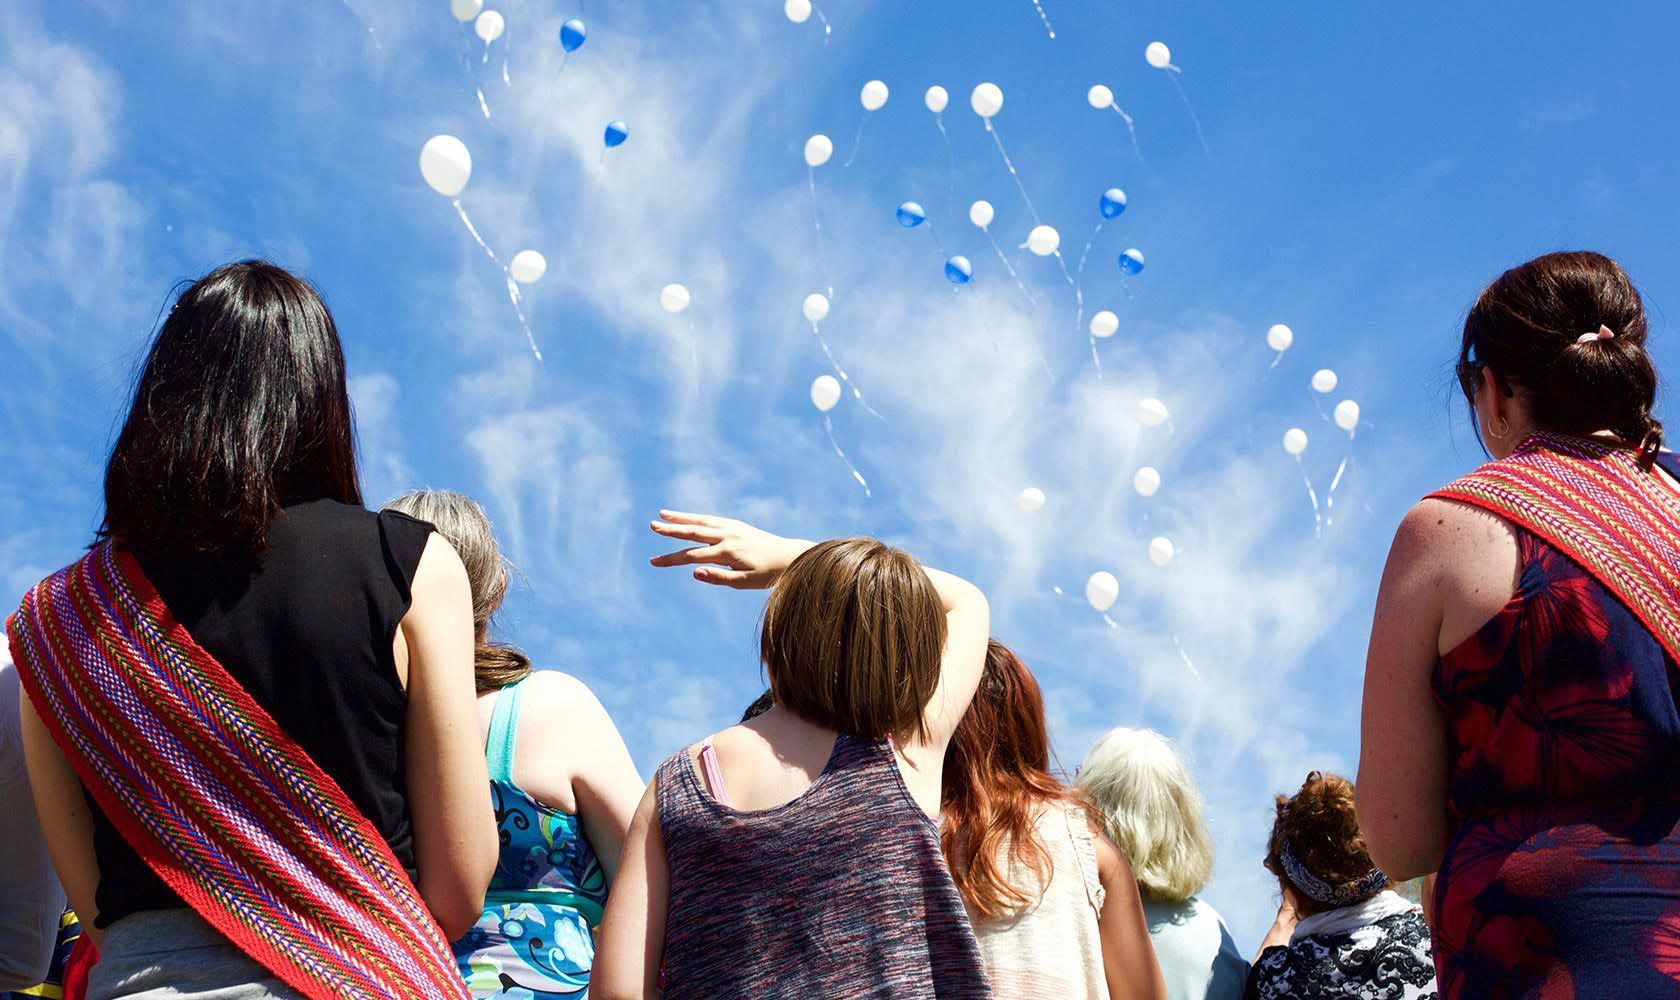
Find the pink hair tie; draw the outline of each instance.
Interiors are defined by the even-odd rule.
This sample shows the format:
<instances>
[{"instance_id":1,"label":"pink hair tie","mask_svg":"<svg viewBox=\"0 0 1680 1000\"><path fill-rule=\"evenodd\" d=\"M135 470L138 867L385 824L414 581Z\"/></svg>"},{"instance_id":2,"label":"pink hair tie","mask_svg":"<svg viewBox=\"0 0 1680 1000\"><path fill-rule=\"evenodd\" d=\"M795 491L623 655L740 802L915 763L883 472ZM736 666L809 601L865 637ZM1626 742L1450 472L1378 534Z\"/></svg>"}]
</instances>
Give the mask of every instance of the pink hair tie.
<instances>
[{"instance_id":1,"label":"pink hair tie","mask_svg":"<svg viewBox=\"0 0 1680 1000\"><path fill-rule=\"evenodd\" d=\"M1590 332L1580 335L1577 339L1577 344L1582 344L1597 341L1614 339L1615 333L1606 325L1601 325L1596 332Z\"/></svg>"}]
</instances>

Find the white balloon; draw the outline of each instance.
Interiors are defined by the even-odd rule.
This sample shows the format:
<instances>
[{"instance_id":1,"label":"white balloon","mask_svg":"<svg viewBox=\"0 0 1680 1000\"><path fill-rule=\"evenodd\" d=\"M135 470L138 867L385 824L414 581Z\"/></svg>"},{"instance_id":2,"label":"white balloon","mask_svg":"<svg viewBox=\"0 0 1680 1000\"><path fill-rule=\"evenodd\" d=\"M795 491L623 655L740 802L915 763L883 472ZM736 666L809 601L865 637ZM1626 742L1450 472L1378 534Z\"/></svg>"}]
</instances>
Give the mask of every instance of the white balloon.
<instances>
[{"instance_id":1,"label":"white balloon","mask_svg":"<svg viewBox=\"0 0 1680 1000\"><path fill-rule=\"evenodd\" d=\"M944 87L936 85L931 87L926 91L924 100L928 110L936 114L942 113L948 105L949 97L948 91Z\"/></svg>"},{"instance_id":2,"label":"white balloon","mask_svg":"<svg viewBox=\"0 0 1680 1000\"><path fill-rule=\"evenodd\" d=\"M1350 399L1339 402L1332 413L1338 427L1347 432L1352 433L1357 428L1360 418L1360 408L1358 403Z\"/></svg>"},{"instance_id":3,"label":"white balloon","mask_svg":"<svg viewBox=\"0 0 1680 1000\"><path fill-rule=\"evenodd\" d=\"M884 81L872 80L866 83L860 92L860 101L865 110L872 111L878 110L888 102L889 90Z\"/></svg>"},{"instance_id":4,"label":"white balloon","mask_svg":"<svg viewBox=\"0 0 1680 1000\"><path fill-rule=\"evenodd\" d=\"M420 156L420 168L424 179L429 186L442 195L453 198L460 194L467 184L471 174L472 162L468 148L458 139L449 135L439 135L431 138L423 146Z\"/></svg>"},{"instance_id":5,"label":"white balloon","mask_svg":"<svg viewBox=\"0 0 1680 1000\"><path fill-rule=\"evenodd\" d=\"M833 143L825 134L815 134L808 139L804 147L804 158L808 165L812 167L820 166L829 161L833 152Z\"/></svg>"},{"instance_id":6,"label":"white balloon","mask_svg":"<svg viewBox=\"0 0 1680 1000\"><path fill-rule=\"evenodd\" d=\"M1099 84L1091 87L1088 92L1087 97L1089 104L1095 109L1106 109L1113 105L1114 97L1112 90L1107 86Z\"/></svg>"},{"instance_id":7,"label":"white balloon","mask_svg":"<svg viewBox=\"0 0 1680 1000\"><path fill-rule=\"evenodd\" d=\"M1285 451L1292 456L1300 456L1308 447L1308 437L1305 431L1299 428L1292 428L1287 430L1283 438L1283 446Z\"/></svg>"},{"instance_id":8,"label":"white balloon","mask_svg":"<svg viewBox=\"0 0 1680 1000\"><path fill-rule=\"evenodd\" d=\"M1176 554L1175 544L1168 538L1163 536L1157 536L1150 541L1148 547L1148 557L1153 564L1158 567L1165 567L1172 561Z\"/></svg>"},{"instance_id":9,"label":"white balloon","mask_svg":"<svg viewBox=\"0 0 1680 1000\"><path fill-rule=\"evenodd\" d=\"M1119 320L1115 313L1107 310L1097 312L1092 318L1089 327L1089 331L1092 336L1100 339L1111 337L1118 330Z\"/></svg>"},{"instance_id":10,"label":"white balloon","mask_svg":"<svg viewBox=\"0 0 1680 1000\"><path fill-rule=\"evenodd\" d=\"M975 87L971 95L971 107L980 117L989 119L1000 112L1004 102L1004 94L998 86L989 82L984 82Z\"/></svg>"},{"instance_id":11,"label":"white balloon","mask_svg":"<svg viewBox=\"0 0 1680 1000\"><path fill-rule=\"evenodd\" d=\"M1029 487L1022 490L1018 498L1017 504L1019 509L1026 512L1036 512L1044 507L1046 500L1046 496L1042 489L1034 487Z\"/></svg>"},{"instance_id":12,"label":"white balloon","mask_svg":"<svg viewBox=\"0 0 1680 1000\"><path fill-rule=\"evenodd\" d=\"M545 258L540 252L533 250L523 250L514 255L509 264L509 274L517 283L530 284L542 279L548 266Z\"/></svg>"},{"instance_id":13,"label":"white balloon","mask_svg":"<svg viewBox=\"0 0 1680 1000\"><path fill-rule=\"evenodd\" d=\"M1292 344L1294 335L1290 327L1282 323L1271 326L1268 330L1266 337L1268 345L1272 349L1279 352L1288 350Z\"/></svg>"},{"instance_id":14,"label":"white balloon","mask_svg":"<svg viewBox=\"0 0 1680 1000\"><path fill-rule=\"evenodd\" d=\"M1143 497L1151 497L1156 494L1162 484L1162 478L1159 472L1152 467L1145 466L1138 469L1134 476L1133 484L1136 492Z\"/></svg>"},{"instance_id":15,"label":"white balloon","mask_svg":"<svg viewBox=\"0 0 1680 1000\"><path fill-rule=\"evenodd\" d=\"M483 6L483 0L451 0L451 13L458 21L465 22L470 21L477 17Z\"/></svg>"},{"instance_id":16,"label":"white balloon","mask_svg":"<svg viewBox=\"0 0 1680 1000\"><path fill-rule=\"evenodd\" d=\"M1115 604L1119 595L1119 583L1112 573L1100 570L1089 577L1086 584L1086 598L1091 607L1098 612L1106 612Z\"/></svg>"},{"instance_id":17,"label":"white balloon","mask_svg":"<svg viewBox=\"0 0 1680 1000\"><path fill-rule=\"evenodd\" d=\"M1169 412L1165 404L1159 399L1151 397L1139 400L1137 407L1137 419L1146 427L1155 427L1166 423L1169 418Z\"/></svg>"},{"instance_id":18,"label":"white balloon","mask_svg":"<svg viewBox=\"0 0 1680 1000\"><path fill-rule=\"evenodd\" d=\"M1324 395L1334 391L1338 383L1338 376L1332 369L1320 369L1314 373L1311 379L1311 387L1315 391Z\"/></svg>"},{"instance_id":19,"label":"white balloon","mask_svg":"<svg viewBox=\"0 0 1680 1000\"><path fill-rule=\"evenodd\" d=\"M977 200L970 207L969 216L972 223L976 226L982 228L988 227L995 217L994 208L987 200Z\"/></svg>"},{"instance_id":20,"label":"white balloon","mask_svg":"<svg viewBox=\"0 0 1680 1000\"><path fill-rule=\"evenodd\" d=\"M501 36L505 28L505 21L502 14L493 10L487 10L478 15L474 25L476 34L487 43L492 42Z\"/></svg>"},{"instance_id":21,"label":"white balloon","mask_svg":"<svg viewBox=\"0 0 1680 1000\"><path fill-rule=\"evenodd\" d=\"M820 411L825 413L833 409L841 399L841 388L837 379L830 375L825 374L815 379L811 386L810 395L813 405Z\"/></svg>"},{"instance_id":22,"label":"white balloon","mask_svg":"<svg viewBox=\"0 0 1680 1000\"><path fill-rule=\"evenodd\" d=\"M1027 246L1032 253L1039 256L1047 256L1055 252L1059 247L1060 236L1057 230L1049 225L1040 224L1031 230L1027 239Z\"/></svg>"},{"instance_id":23,"label":"white balloon","mask_svg":"<svg viewBox=\"0 0 1680 1000\"><path fill-rule=\"evenodd\" d=\"M815 323L826 318L830 310L829 300L823 295L819 293L812 293L805 298L802 309L803 314L808 321Z\"/></svg>"},{"instance_id":24,"label":"white balloon","mask_svg":"<svg viewBox=\"0 0 1680 1000\"><path fill-rule=\"evenodd\" d=\"M796 24L801 24L808 20L812 13L813 6L810 0L786 0L784 7L784 12L788 20Z\"/></svg>"},{"instance_id":25,"label":"white balloon","mask_svg":"<svg viewBox=\"0 0 1680 1000\"><path fill-rule=\"evenodd\" d=\"M1146 60L1151 67L1158 69L1167 69L1170 65L1171 55L1169 47L1162 42L1156 41L1148 44L1145 53Z\"/></svg>"},{"instance_id":26,"label":"white balloon","mask_svg":"<svg viewBox=\"0 0 1680 1000\"><path fill-rule=\"evenodd\" d=\"M668 313L675 314L683 312L689 307L691 300L691 294L687 287L679 283L671 283L662 288L659 297L660 306Z\"/></svg>"}]
</instances>

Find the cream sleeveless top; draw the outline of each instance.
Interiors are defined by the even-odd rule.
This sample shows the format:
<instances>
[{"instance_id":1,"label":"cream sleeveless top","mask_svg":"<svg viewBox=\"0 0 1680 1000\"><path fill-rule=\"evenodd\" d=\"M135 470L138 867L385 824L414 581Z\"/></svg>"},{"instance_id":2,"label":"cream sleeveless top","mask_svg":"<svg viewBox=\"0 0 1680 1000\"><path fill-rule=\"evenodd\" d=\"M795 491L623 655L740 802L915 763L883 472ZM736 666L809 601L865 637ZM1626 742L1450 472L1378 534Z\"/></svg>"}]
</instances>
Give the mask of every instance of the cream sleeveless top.
<instances>
[{"instance_id":1,"label":"cream sleeveless top","mask_svg":"<svg viewBox=\"0 0 1680 1000\"><path fill-rule=\"evenodd\" d=\"M1056 803L1042 810L1035 827L1053 863L1048 884L1040 885L1032 868L1011 864L1011 883L1037 894L1037 900L1015 916L991 921L972 921L996 1000L1108 1000L1099 929L1099 916L1105 897L1090 828L1082 810L1069 803Z\"/></svg>"}]
</instances>

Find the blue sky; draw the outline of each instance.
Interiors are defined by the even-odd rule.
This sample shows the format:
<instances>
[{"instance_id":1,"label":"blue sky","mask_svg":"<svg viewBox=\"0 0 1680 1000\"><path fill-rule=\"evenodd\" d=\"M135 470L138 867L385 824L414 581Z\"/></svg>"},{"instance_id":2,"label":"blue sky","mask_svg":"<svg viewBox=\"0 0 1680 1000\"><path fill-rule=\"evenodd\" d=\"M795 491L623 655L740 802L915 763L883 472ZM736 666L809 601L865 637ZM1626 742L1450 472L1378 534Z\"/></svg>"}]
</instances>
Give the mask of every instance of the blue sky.
<instances>
[{"instance_id":1,"label":"blue sky","mask_svg":"<svg viewBox=\"0 0 1680 1000\"><path fill-rule=\"evenodd\" d=\"M730 721L759 688L753 633L761 600L652 571L646 520L662 505L732 512L788 534L875 533L980 583L992 595L995 630L1036 668L1050 698L1059 753L1070 769L1105 727L1146 724L1180 739L1206 789L1221 855L1210 896L1250 948L1271 920L1276 888L1259 866L1274 791L1293 789L1308 768L1352 769L1368 616L1389 536L1408 504L1480 458L1448 384L1458 322L1479 288L1503 268L1551 248L1595 247L1624 261L1652 305L1659 364L1680 362L1664 307L1677 298L1675 63L1667 46L1680 16L1660 2L1365 5L1043 0L1057 37L1048 39L1029 0L829 0L833 35L785 20L778 2L644 5L627 0L490 0L509 26L490 56L442 0L203 4L20 0L0 11L0 421L0 590L5 600L80 551L97 521L101 467L138 356L173 283L248 254L269 257L314 279L336 312L350 358L370 501L418 484L457 488L484 498L523 577L502 624L539 662L586 678L613 711L642 767ZM967 99L983 79L1006 92L997 124L1037 209L1077 259L1105 187L1123 186L1131 207L1105 230L1083 279L1087 306L1121 316L1098 379L1054 261L1019 257L1039 305L1022 299L965 210L978 197L997 206L993 231L1012 259L1032 220ZM460 136L476 161L462 204L499 255L538 248L550 270L524 297L546 364L530 358L497 271L416 169L419 146L437 132ZM1290 425L1312 435L1304 466L1322 495L1348 448L1306 386L1327 365L1366 414L1332 527L1317 541L1300 471L1278 445ZM835 434L874 487L866 499L832 453L806 391L827 364L798 311L806 294L834 285L825 334L881 421L846 400L833 413ZM925 205L946 247L974 261L975 283L953 293L932 238L892 220L904 199ZM827 243L816 241L801 147L814 131L832 136L837 155L815 174ZM1205 153L1173 84L1141 56L1151 39L1167 41L1208 139ZM1076 598L1096 569L1121 579L1113 630ZM874 77L892 88L849 168L862 84ZM1099 82L1137 119L1140 163L1117 116L1085 103ZM558 24L581 12L591 36L560 72ZM675 280L693 290L693 308L678 318L658 310L658 289ZM1171 428L1142 429L1132 414L1144 395L1167 402ZM1292 325L1296 345L1269 375L1266 327ZM949 160L922 91L948 87ZM1148 501L1130 489L1138 465L1159 467L1166 485ZM1172 536L1180 556L1163 571L1144 557L1151 536ZM1148 255L1144 274L1122 281L1114 257L1129 245ZM627 121L631 140L601 160L602 126ZM1027 485L1049 496L1036 515L1015 509Z\"/></svg>"}]
</instances>

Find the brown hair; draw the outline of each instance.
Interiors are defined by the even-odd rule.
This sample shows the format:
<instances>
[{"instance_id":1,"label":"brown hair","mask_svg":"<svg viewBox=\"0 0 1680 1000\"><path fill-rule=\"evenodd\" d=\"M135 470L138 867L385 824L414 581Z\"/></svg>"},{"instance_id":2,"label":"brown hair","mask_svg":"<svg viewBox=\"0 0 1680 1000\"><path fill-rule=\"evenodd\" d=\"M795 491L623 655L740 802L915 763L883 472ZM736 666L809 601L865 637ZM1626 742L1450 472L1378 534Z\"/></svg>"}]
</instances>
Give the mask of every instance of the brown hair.
<instances>
[{"instance_id":1,"label":"brown hair","mask_svg":"<svg viewBox=\"0 0 1680 1000\"><path fill-rule=\"evenodd\" d=\"M925 735L924 707L932 696L940 676L946 630L944 607L930 579L913 557L871 538L848 538L822 542L795 559L775 586L765 608L761 630L761 656L776 703L812 723L852 735L872 739Z\"/></svg>"},{"instance_id":2,"label":"brown hair","mask_svg":"<svg viewBox=\"0 0 1680 1000\"><path fill-rule=\"evenodd\" d=\"M1649 466L1662 446L1662 424L1651 415L1659 376L1646 349L1647 325L1641 297L1622 267L1604 255L1585 251L1546 254L1505 272L1484 289L1464 321L1458 370L1461 385L1472 406L1481 368L1490 367L1507 396L1518 385L1526 391L1532 416L1540 429L1578 435L1609 429L1639 450L1641 462ZM1614 336L1580 342L1581 335L1598 331L1602 325Z\"/></svg>"},{"instance_id":3,"label":"brown hair","mask_svg":"<svg viewBox=\"0 0 1680 1000\"><path fill-rule=\"evenodd\" d=\"M985 667L977 691L945 752L941 809L941 846L956 884L971 912L986 920L1005 917L1032 903L1053 875L1053 861L1037 833L1036 817L1047 804L1083 801L1050 774L1049 746L1042 694L1030 670L1008 647L992 639L988 645ZM1010 875L1016 868L1032 872L1035 882L1025 886L1011 882Z\"/></svg>"},{"instance_id":4,"label":"brown hair","mask_svg":"<svg viewBox=\"0 0 1680 1000\"><path fill-rule=\"evenodd\" d=\"M466 568L472 594L475 632L475 681L479 693L497 690L532 674L530 659L514 646L489 641L489 624L503 602L508 588L508 566L494 537L488 517L477 502L462 494L443 490L417 490L391 501L386 507L430 523L452 545Z\"/></svg>"},{"instance_id":5,"label":"brown hair","mask_svg":"<svg viewBox=\"0 0 1680 1000\"><path fill-rule=\"evenodd\" d=\"M1367 850L1355 815L1354 786L1343 776L1311 771L1294 797L1276 796L1276 813L1264 862L1266 869L1278 878L1281 886L1293 886L1280 857L1286 842L1294 856L1310 873L1336 890L1348 890L1370 874L1376 868ZM1303 917L1335 907L1313 899L1301 886L1295 886Z\"/></svg>"}]
</instances>

